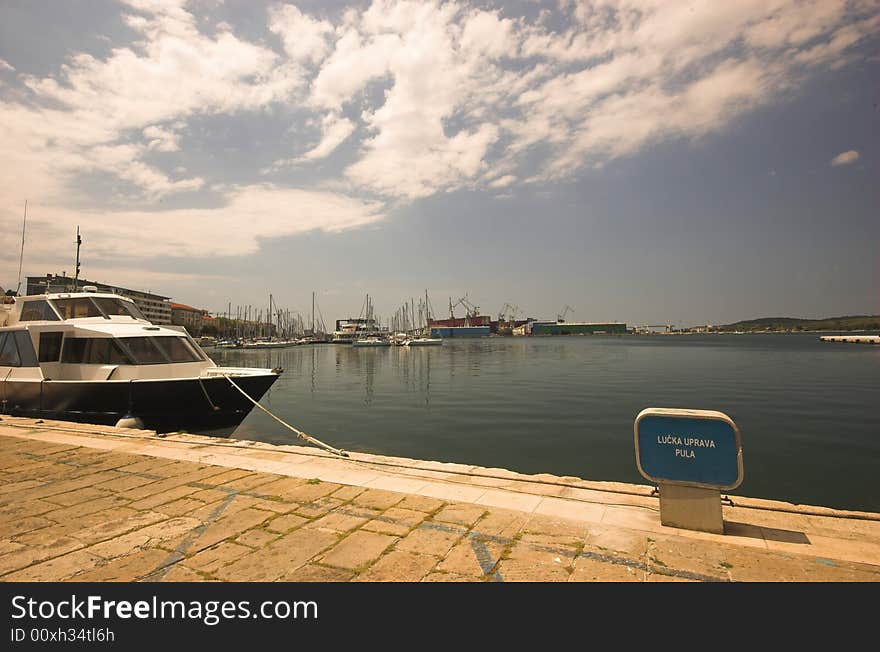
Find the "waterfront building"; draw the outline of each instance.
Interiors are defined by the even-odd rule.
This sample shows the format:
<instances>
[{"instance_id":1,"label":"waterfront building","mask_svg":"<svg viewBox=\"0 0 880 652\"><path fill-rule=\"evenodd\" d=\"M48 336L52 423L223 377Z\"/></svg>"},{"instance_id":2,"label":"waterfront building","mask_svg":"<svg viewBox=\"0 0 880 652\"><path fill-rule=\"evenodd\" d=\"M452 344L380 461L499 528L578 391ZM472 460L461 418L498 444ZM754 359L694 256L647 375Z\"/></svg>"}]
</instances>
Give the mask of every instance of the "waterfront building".
<instances>
[{"instance_id":1,"label":"waterfront building","mask_svg":"<svg viewBox=\"0 0 880 652\"><path fill-rule=\"evenodd\" d=\"M155 324L164 325L172 323L172 314L170 297L83 279L76 280L63 274L59 275L48 274L41 277L27 277L27 295L34 295L50 293L60 293L80 291L86 286L94 286L98 292L115 294L130 298L136 305L148 320Z\"/></svg>"},{"instance_id":2,"label":"waterfront building","mask_svg":"<svg viewBox=\"0 0 880 652\"><path fill-rule=\"evenodd\" d=\"M531 325L531 335L571 335L594 334L627 334L627 329L626 324L621 322L566 322L558 321L556 322L533 322Z\"/></svg>"},{"instance_id":3,"label":"waterfront building","mask_svg":"<svg viewBox=\"0 0 880 652\"><path fill-rule=\"evenodd\" d=\"M171 324L184 326L191 335L197 335L201 334L205 317L209 311L183 304L171 302Z\"/></svg>"}]
</instances>

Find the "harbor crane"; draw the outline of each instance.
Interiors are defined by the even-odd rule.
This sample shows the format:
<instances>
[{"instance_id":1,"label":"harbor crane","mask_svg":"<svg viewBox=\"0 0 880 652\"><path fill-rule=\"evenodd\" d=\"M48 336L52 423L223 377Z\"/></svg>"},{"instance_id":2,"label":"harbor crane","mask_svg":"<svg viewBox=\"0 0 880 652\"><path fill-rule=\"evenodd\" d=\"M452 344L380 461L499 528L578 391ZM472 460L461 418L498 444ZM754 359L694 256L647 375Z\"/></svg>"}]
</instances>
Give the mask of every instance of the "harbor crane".
<instances>
[{"instance_id":1,"label":"harbor crane","mask_svg":"<svg viewBox=\"0 0 880 652\"><path fill-rule=\"evenodd\" d=\"M557 314L557 321L561 323L565 321L565 318L569 311L574 312L574 308L568 305L565 305L560 314Z\"/></svg>"},{"instance_id":2,"label":"harbor crane","mask_svg":"<svg viewBox=\"0 0 880 652\"><path fill-rule=\"evenodd\" d=\"M507 321L507 322L511 322L515 321L516 316L521 310L519 306L513 305L506 302L499 312L498 319L499 323Z\"/></svg>"},{"instance_id":3,"label":"harbor crane","mask_svg":"<svg viewBox=\"0 0 880 652\"><path fill-rule=\"evenodd\" d=\"M466 294L465 296L461 298L453 305L451 297L449 303L450 318L454 320L454 309L460 305L464 307L466 311L466 318L475 317L479 315L479 307L470 302Z\"/></svg>"}]
</instances>

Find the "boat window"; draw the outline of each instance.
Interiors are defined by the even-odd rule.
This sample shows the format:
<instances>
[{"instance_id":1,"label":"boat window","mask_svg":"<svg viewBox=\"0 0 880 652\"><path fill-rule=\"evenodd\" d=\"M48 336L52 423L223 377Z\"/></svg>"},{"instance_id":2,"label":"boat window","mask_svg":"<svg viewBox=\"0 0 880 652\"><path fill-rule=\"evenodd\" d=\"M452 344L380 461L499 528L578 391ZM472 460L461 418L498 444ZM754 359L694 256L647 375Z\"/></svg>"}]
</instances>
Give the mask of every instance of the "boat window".
<instances>
[{"instance_id":1,"label":"boat window","mask_svg":"<svg viewBox=\"0 0 880 652\"><path fill-rule=\"evenodd\" d=\"M146 319L143 315L133 303L114 298L102 297L93 297L92 299L106 316L130 316L136 319Z\"/></svg>"},{"instance_id":2,"label":"boat window","mask_svg":"<svg viewBox=\"0 0 880 652\"><path fill-rule=\"evenodd\" d=\"M20 359L21 366L26 367L37 367L38 363L32 340L30 334L26 331L15 331L12 333L16 342Z\"/></svg>"},{"instance_id":3,"label":"boat window","mask_svg":"<svg viewBox=\"0 0 880 652\"><path fill-rule=\"evenodd\" d=\"M54 299L54 304L61 315L63 319L73 319L91 317L102 317L104 316L95 303L88 297L78 297L80 298L58 299Z\"/></svg>"},{"instance_id":4,"label":"boat window","mask_svg":"<svg viewBox=\"0 0 880 652\"><path fill-rule=\"evenodd\" d=\"M42 320L53 321L58 321L59 318L46 300L37 300L33 301L28 301L24 303L19 321L38 321Z\"/></svg>"},{"instance_id":5,"label":"boat window","mask_svg":"<svg viewBox=\"0 0 880 652\"><path fill-rule=\"evenodd\" d=\"M62 363L85 364L125 365L131 364L128 358L119 345L117 341L112 338L83 338L67 337L64 341L61 359Z\"/></svg>"},{"instance_id":6,"label":"boat window","mask_svg":"<svg viewBox=\"0 0 880 652\"><path fill-rule=\"evenodd\" d=\"M158 337L153 340L163 351L172 362L196 362L201 360L201 358L186 339L182 337Z\"/></svg>"},{"instance_id":7,"label":"boat window","mask_svg":"<svg viewBox=\"0 0 880 652\"><path fill-rule=\"evenodd\" d=\"M19 367L21 362L12 332L0 333L0 366L8 366Z\"/></svg>"},{"instance_id":8,"label":"boat window","mask_svg":"<svg viewBox=\"0 0 880 652\"><path fill-rule=\"evenodd\" d=\"M144 337L132 337L128 338L123 338L121 342L131 354L135 364L166 364L170 362L169 358L159 349L155 343L156 338Z\"/></svg>"},{"instance_id":9,"label":"boat window","mask_svg":"<svg viewBox=\"0 0 880 652\"><path fill-rule=\"evenodd\" d=\"M32 342L29 334L25 331L8 331L0 334L0 366L25 367L39 366L38 365Z\"/></svg>"},{"instance_id":10,"label":"boat window","mask_svg":"<svg viewBox=\"0 0 880 652\"><path fill-rule=\"evenodd\" d=\"M56 362L60 360L63 333L59 332L43 332L40 334L39 347L39 362Z\"/></svg>"}]
</instances>

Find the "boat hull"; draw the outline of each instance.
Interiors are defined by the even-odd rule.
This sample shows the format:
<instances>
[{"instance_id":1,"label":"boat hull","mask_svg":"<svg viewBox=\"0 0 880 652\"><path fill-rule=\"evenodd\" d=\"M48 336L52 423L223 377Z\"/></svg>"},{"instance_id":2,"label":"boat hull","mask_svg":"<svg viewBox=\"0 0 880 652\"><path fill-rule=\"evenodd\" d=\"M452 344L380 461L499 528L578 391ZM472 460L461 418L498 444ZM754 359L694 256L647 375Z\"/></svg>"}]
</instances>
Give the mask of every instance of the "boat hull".
<instances>
[{"instance_id":1,"label":"boat hull","mask_svg":"<svg viewBox=\"0 0 880 652\"><path fill-rule=\"evenodd\" d=\"M115 426L122 419L137 419L147 429L163 432L182 431L206 434L230 434L253 409L253 404L222 376L204 378L118 381L0 381L0 414ZM277 373L234 376L233 381L255 400L259 400L279 377Z\"/></svg>"}]
</instances>

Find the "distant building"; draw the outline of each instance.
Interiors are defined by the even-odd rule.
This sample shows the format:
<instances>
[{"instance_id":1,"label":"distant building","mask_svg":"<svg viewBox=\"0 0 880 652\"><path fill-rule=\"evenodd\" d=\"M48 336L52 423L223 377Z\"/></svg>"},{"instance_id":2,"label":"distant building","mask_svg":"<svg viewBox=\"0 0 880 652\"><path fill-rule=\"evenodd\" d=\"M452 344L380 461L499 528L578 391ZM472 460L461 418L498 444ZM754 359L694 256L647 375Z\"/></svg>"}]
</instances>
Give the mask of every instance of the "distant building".
<instances>
[{"instance_id":1,"label":"distant building","mask_svg":"<svg viewBox=\"0 0 880 652\"><path fill-rule=\"evenodd\" d=\"M113 293L132 299L147 319L156 324L172 324L170 297L83 279L79 279L74 289L74 278L63 275L56 275L48 274L42 277L27 277L27 295L33 295L54 292L65 292L82 291L83 286L95 286L99 292Z\"/></svg>"},{"instance_id":2,"label":"distant building","mask_svg":"<svg viewBox=\"0 0 880 652\"><path fill-rule=\"evenodd\" d=\"M208 311L192 307L189 305L171 302L171 324L184 326L191 335L197 335L201 334L205 317Z\"/></svg>"},{"instance_id":3,"label":"distant building","mask_svg":"<svg viewBox=\"0 0 880 652\"><path fill-rule=\"evenodd\" d=\"M535 322L531 324L531 335L573 335L596 334L625 334L627 331L626 324L618 322L604 322L600 323L586 322Z\"/></svg>"}]
</instances>

